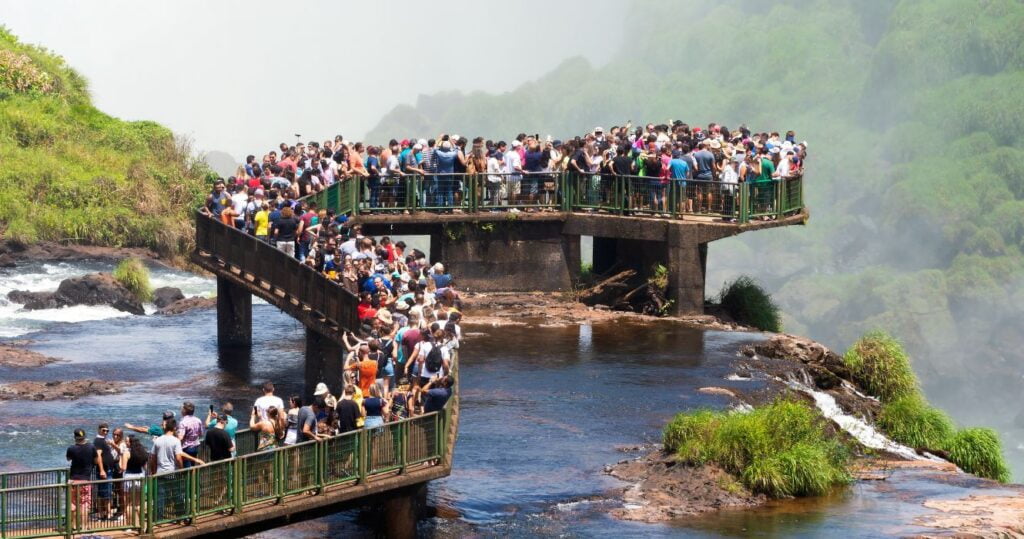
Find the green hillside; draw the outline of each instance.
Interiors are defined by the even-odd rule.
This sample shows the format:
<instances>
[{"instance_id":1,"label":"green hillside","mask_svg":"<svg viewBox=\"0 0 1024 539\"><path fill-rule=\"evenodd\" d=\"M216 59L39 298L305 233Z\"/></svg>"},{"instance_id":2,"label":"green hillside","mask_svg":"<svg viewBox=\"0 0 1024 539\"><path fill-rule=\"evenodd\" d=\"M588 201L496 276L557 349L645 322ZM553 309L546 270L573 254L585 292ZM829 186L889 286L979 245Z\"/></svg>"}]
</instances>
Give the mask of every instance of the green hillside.
<instances>
[{"instance_id":1,"label":"green hillside","mask_svg":"<svg viewBox=\"0 0 1024 539\"><path fill-rule=\"evenodd\" d=\"M1024 366L1024 117L1024 4L1018 0L780 0L744 0L661 2L639 0L623 12L627 39L616 59L597 69L581 59L569 60L553 72L504 95L449 94L421 97L415 107L396 107L369 135L370 141L424 133L452 132L508 138L521 131L572 135L597 125L681 118L695 125L716 121L733 128L742 122L759 129L792 129L811 146L806 189L813 216L809 227L758 233L714 243L710 250L709 291L740 273L754 274L769 286L784 310L786 330L809 335L842 350L866 330L886 328L908 344L932 398L963 422L979 422L1017 433L1024 442L1024 411L1018 397Z\"/></svg>"},{"instance_id":2,"label":"green hillside","mask_svg":"<svg viewBox=\"0 0 1024 539\"><path fill-rule=\"evenodd\" d=\"M63 59L42 48L20 43L14 36L0 26L0 229L4 238L28 242L47 240L114 246L146 246L173 257L190 249L192 227L189 209L200 203L208 168L193 159L188 143L177 140L169 130L153 122L126 122L104 114L91 105L85 79L64 63Z\"/></svg>"}]
</instances>

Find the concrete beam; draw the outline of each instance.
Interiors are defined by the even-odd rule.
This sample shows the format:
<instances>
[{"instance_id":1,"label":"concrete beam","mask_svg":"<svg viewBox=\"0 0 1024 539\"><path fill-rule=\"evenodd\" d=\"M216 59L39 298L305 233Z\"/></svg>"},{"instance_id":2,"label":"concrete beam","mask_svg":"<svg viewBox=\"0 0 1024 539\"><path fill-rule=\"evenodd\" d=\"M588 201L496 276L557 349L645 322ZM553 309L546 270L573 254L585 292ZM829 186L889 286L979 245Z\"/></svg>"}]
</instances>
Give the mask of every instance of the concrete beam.
<instances>
[{"instance_id":1,"label":"concrete beam","mask_svg":"<svg viewBox=\"0 0 1024 539\"><path fill-rule=\"evenodd\" d=\"M252 326L252 297L248 290L235 284L221 276L217 276L217 314L218 346L250 346L252 342L251 330Z\"/></svg>"},{"instance_id":2,"label":"concrete beam","mask_svg":"<svg viewBox=\"0 0 1024 539\"><path fill-rule=\"evenodd\" d=\"M707 243L698 241L700 235L694 227L674 227L669 229L669 239L666 243L665 259L669 275L667 295L674 303L673 309L676 314L704 314L704 303L707 249Z\"/></svg>"}]
</instances>

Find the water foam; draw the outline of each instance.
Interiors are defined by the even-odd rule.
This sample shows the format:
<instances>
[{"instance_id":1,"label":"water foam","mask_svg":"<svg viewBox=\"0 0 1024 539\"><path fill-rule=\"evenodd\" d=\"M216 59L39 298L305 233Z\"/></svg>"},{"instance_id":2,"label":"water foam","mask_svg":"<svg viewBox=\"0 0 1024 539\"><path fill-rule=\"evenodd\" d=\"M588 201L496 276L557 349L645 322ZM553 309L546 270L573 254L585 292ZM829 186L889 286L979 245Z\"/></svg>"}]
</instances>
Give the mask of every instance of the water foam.
<instances>
[{"instance_id":1,"label":"water foam","mask_svg":"<svg viewBox=\"0 0 1024 539\"><path fill-rule=\"evenodd\" d=\"M859 418L845 413L832 395L813 388L798 382L781 380L788 386L811 396L822 415L832 421L866 447L885 451L902 456L910 460L940 460L930 455L924 456L919 455L912 449L890 439L866 422Z\"/></svg>"},{"instance_id":2,"label":"water foam","mask_svg":"<svg viewBox=\"0 0 1024 539\"><path fill-rule=\"evenodd\" d=\"M0 338L11 338L42 330L51 323L75 323L133 316L109 306L89 306L83 305L30 311L22 309L23 305L7 300L7 294L14 290L37 292L56 290L62 280L98 271L113 271L113 264L99 261L78 261L74 262L31 263L0 272ZM151 283L153 287L172 286L180 288L184 295L211 295L215 287L212 279L160 267L151 270ZM147 305L147 314L155 309Z\"/></svg>"}]
</instances>

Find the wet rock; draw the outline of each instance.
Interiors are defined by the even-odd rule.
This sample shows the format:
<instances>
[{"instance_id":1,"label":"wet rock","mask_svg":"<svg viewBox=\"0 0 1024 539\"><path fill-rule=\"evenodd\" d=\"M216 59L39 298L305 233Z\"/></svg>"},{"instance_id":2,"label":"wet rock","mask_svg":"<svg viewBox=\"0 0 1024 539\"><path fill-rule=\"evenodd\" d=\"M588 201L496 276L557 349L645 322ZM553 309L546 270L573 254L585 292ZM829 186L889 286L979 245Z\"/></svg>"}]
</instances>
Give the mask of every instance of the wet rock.
<instances>
[{"instance_id":1,"label":"wet rock","mask_svg":"<svg viewBox=\"0 0 1024 539\"><path fill-rule=\"evenodd\" d=\"M162 309L177 301L185 299L185 297L179 288L171 287L161 287L153 291L153 302L158 309Z\"/></svg>"},{"instance_id":2,"label":"wet rock","mask_svg":"<svg viewBox=\"0 0 1024 539\"><path fill-rule=\"evenodd\" d=\"M56 308L62 306L57 300L55 292L33 292L17 290L13 290L7 294L8 300L14 303L23 304L24 308L30 310L34 310Z\"/></svg>"},{"instance_id":3,"label":"wet rock","mask_svg":"<svg viewBox=\"0 0 1024 539\"><path fill-rule=\"evenodd\" d=\"M43 366L58 361L57 359L32 351L22 348L16 344L11 343L0 344L0 366L25 368Z\"/></svg>"},{"instance_id":4,"label":"wet rock","mask_svg":"<svg viewBox=\"0 0 1024 539\"><path fill-rule=\"evenodd\" d=\"M735 398L738 396L733 391L725 388L719 387L702 387L698 389L698 392L706 394L726 396L731 398Z\"/></svg>"},{"instance_id":5,"label":"wet rock","mask_svg":"<svg viewBox=\"0 0 1024 539\"><path fill-rule=\"evenodd\" d=\"M109 395L124 392L125 383L88 379L84 380L39 382L35 381L23 381L0 384L0 400L70 400L93 395Z\"/></svg>"},{"instance_id":6,"label":"wet rock","mask_svg":"<svg viewBox=\"0 0 1024 539\"><path fill-rule=\"evenodd\" d=\"M192 297L188 298L180 299L161 308L157 312L157 314L168 315L175 315L180 314L197 309L207 309L216 307L216 298Z\"/></svg>"},{"instance_id":7,"label":"wet rock","mask_svg":"<svg viewBox=\"0 0 1024 539\"><path fill-rule=\"evenodd\" d=\"M653 523L729 508L745 508L760 505L768 501L765 496L752 493L728 473L712 465L692 466L677 460L674 455L668 455L660 451L654 451L643 457L622 461L605 469L607 474L633 484L621 492L623 507L612 510L612 515L620 519Z\"/></svg>"},{"instance_id":8,"label":"wet rock","mask_svg":"<svg viewBox=\"0 0 1024 539\"><path fill-rule=\"evenodd\" d=\"M0 268L12 268L17 266L16 262L13 256L8 253L0 254Z\"/></svg>"},{"instance_id":9,"label":"wet rock","mask_svg":"<svg viewBox=\"0 0 1024 539\"><path fill-rule=\"evenodd\" d=\"M109 274L103 273L95 273L63 280L60 284L56 293L57 299L65 305L109 305L119 310L134 314L141 315L145 313L142 305L128 289L122 285Z\"/></svg>"},{"instance_id":10,"label":"wet rock","mask_svg":"<svg viewBox=\"0 0 1024 539\"><path fill-rule=\"evenodd\" d=\"M751 349L755 354L768 358L789 360L823 368L834 376L818 371L818 375L824 385L819 387L823 389L830 389L837 386L836 378L843 379L850 379L850 373L841 356L833 352L823 345L812 340L806 338L785 334L772 335L768 340L751 347L745 347L742 354L750 356Z\"/></svg>"},{"instance_id":11,"label":"wet rock","mask_svg":"<svg viewBox=\"0 0 1024 539\"><path fill-rule=\"evenodd\" d=\"M34 310L79 305L109 305L119 310L139 315L144 314L143 306L128 289L115 280L112 275L104 273L95 273L62 280L56 292L35 292L13 291L8 294L8 300L17 303L23 303L25 309Z\"/></svg>"}]
</instances>

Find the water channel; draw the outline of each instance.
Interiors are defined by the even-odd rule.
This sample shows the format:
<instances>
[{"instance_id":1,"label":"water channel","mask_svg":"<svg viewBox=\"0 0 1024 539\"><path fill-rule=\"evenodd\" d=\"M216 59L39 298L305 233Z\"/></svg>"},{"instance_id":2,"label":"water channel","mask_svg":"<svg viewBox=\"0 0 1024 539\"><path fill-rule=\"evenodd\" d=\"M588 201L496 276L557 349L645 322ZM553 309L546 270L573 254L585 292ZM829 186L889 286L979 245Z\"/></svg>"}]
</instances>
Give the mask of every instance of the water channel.
<instances>
[{"instance_id":1,"label":"water channel","mask_svg":"<svg viewBox=\"0 0 1024 539\"><path fill-rule=\"evenodd\" d=\"M755 334L704 331L666 324L644 325L617 323L559 327L466 325L462 356L462 417L452 476L430 484L429 501L439 515L421 523L421 533L438 537L633 536L880 536L928 531L909 524L925 497L966 496L966 488L909 472L896 472L889 482L859 483L834 496L799 502L783 502L757 511L729 512L662 525L621 522L606 515L617 504L612 494L625 485L603 473L604 466L635 455L620 448L659 440L661 427L677 411L698 407L725 407L726 398L697 392L699 387L756 383L726 380L741 345L763 338ZM99 422L148 424L186 399L196 402L198 410L227 398L245 405L258 395L258 384L273 379L281 396L303 392L303 326L270 305L254 304L254 342L250 357L218 353L214 310L200 310L177 316L121 316L94 308L77 313L43 311L27 317L10 305L0 305L0 329L5 337L30 338L32 349L65 361L35 369L0 368L0 380L93 378L130 383L123 394L70 401L0 401L0 470L62 466L73 428L84 427L91 433ZM55 288L61 278L110 267L100 263L30 265L2 275L1 296L13 287ZM372 532L356 510L260 534L264 537L370 536ZM188 294L211 292L213 281L168 270L156 270L154 284L180 286Z\"/></svg>"}]
</instances>

